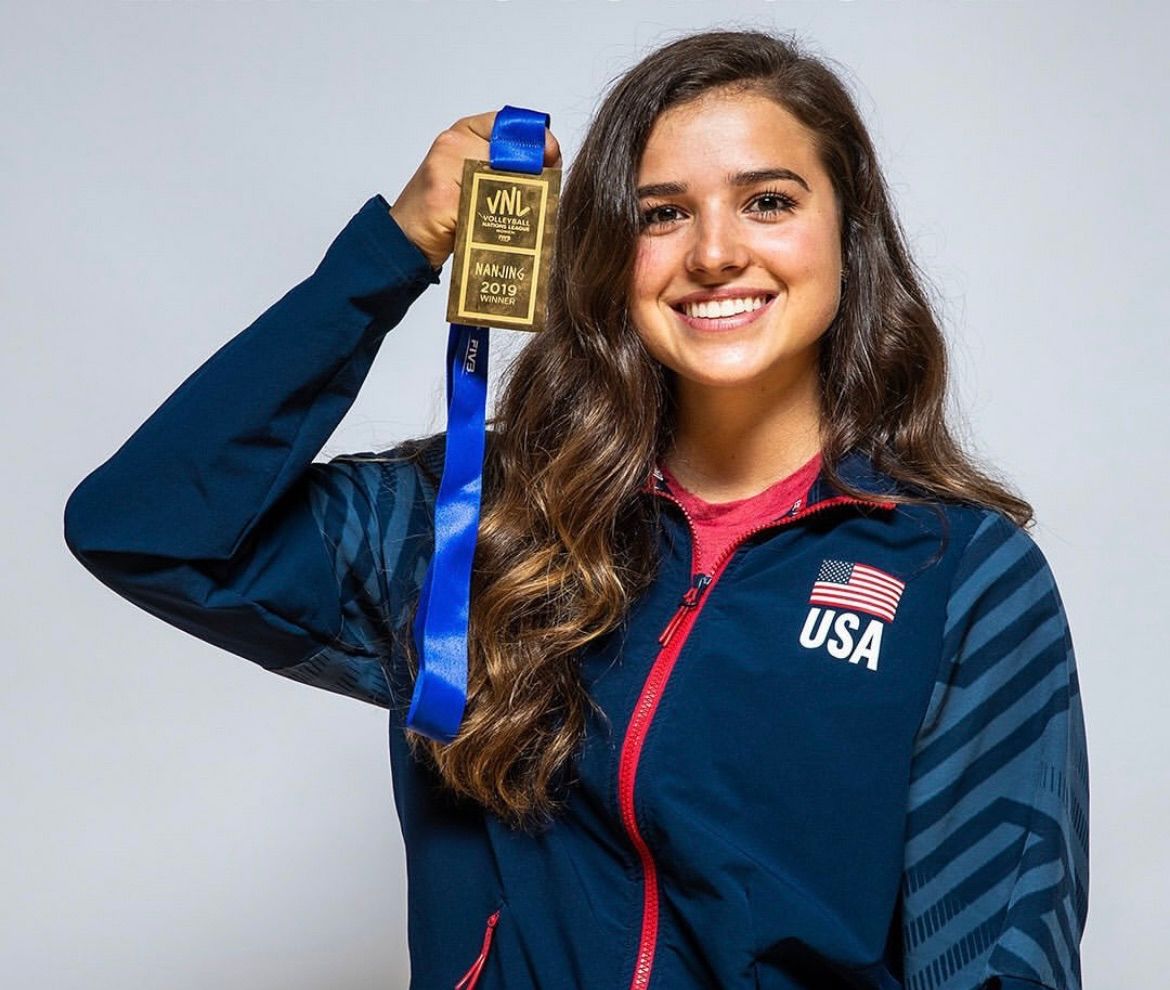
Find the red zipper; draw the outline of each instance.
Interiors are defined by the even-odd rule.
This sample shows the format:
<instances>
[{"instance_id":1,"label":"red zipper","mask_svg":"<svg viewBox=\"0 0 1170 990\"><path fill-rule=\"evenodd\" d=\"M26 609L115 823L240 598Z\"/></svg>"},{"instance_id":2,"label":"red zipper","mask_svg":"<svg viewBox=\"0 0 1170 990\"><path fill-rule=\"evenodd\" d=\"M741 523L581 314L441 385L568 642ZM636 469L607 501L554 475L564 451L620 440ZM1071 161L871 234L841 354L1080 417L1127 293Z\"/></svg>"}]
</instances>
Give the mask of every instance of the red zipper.
<instances>
[{"instance_id":1,"label":"red zipper","mask_svg":"<svg viewBox=\"0 0 1170 990\"><path fill-rule=\"evenodd\" d=\"M657 940L658 912L657 870L650 850L637 827L634 808L634 788L641 749L666 682L706 599L706 595L722 574L735 549L749 537L765 529L787 525L830 507L846 504L876 505L885 508L895 508L896 502L878 502L846 496L839 496L822 501L799 512L759 525L748 531L723 551L709 573L695 573L675 612L658 637L661 647L644 684L626 733L619 765L618 789L621 818L643 867L644 891L642 930L630 990L645 990L649 983ZM675 497L654 487L653 492L674 502L683 512L692 535L692 563L700 558L698 536L692 519L685 506Z\"/></svg>"},{"instance_id":2,"label":"red zipper","mask_svg":"<svg viewBox=\"0 0 1170 990\"><path fill-rule=\"evenodd\" d=\"M498 908L488 919L481 950L479 955L468 970L455 986L454 990L473 990L477 983L481 972L486 962L494 930L501 912Z\"/></svg>"}]
</instances>

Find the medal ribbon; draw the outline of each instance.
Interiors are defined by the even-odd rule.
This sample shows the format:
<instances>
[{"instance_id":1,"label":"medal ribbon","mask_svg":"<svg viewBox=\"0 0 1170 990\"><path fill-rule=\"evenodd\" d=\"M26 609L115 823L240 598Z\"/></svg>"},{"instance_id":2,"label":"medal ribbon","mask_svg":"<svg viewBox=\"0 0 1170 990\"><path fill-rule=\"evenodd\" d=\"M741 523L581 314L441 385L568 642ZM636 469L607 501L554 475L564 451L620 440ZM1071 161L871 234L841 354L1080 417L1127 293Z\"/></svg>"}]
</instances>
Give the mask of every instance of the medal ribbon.
<instances>
[{"instance_id":1,"label":"medal ribbon","mask_svg":"<svg viewBox=\"0 0 1170 990\"><path fill-rule=\"evenodd\" d=\"M404 725L444 744L453 740L460 726L466 703L468 664L467 640L471 573L479 522L485 437L488 360L488 327L451 323L449 332L446 361L447 428L443 471L435 505L435 546L425 576L411 633L419 656L418 675ZM546 113L505 105L496 115L490 139L490 165L495 169L539 174L543 169L545 133L551 118Z\"/></svg>"}]
</instances>

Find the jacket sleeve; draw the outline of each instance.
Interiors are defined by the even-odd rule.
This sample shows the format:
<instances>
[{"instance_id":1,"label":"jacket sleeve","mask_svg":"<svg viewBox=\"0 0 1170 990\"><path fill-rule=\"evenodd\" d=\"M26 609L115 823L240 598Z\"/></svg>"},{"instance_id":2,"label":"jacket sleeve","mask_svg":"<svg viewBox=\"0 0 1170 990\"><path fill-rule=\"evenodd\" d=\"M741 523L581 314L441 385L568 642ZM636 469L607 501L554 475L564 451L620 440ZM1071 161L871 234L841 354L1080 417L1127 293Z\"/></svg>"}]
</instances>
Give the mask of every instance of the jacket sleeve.
<instances>
[{"instance_id":1,"label":"jacket sleeve","mask_svg":"<svg viewBox=\"0 0 1170 990\"><path fill-rule=\"evenodd\" d=\"M351 218L314 270L192 373L110 458L81 481L64 506L64 538L70 550L93 575L121 596L180 629L283 675L387 708L391 700L382 663L388 614L387 587L397 561L387 560L382 531L389 521L401 537L404 506L395 502L414 491L399 469L359 456L312 462L352 404L386 334L439 273L398 228L382 195L375 195Z\"/></svg>"},{"instance_id":2,"label":"jacket sleeve","mask_svg":"<svg viewBox=\"0 0 1170 990\"><path fill-rule=\"evenodd\" d=\"M1046 559L1027 533L998 512L986 512L963 553L949 595L938 678L916 739L912 762L902 896L902 937L906 990L1081 990L1079 946L1086 920L1088 897L1088 763L1083 715L1073 645L1060 595Z\"/></svg>"}]
</instances>

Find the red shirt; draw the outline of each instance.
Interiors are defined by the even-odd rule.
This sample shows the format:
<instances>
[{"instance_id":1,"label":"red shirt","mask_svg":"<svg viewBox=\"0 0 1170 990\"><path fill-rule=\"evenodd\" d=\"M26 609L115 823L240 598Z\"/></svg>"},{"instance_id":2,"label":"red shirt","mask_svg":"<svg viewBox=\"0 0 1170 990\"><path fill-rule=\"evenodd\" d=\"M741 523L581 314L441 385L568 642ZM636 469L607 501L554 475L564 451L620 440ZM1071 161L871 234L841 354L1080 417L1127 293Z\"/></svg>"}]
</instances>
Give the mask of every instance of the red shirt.
<instances>
[{"instance_id":1,"label":"red shirt","mask_svg":"<svg viewBox=\"0 0 1170 990\"><path fill-rule=\"evenodd\" d=\"M773 520L801 507L820 468L821 457L819 452L801 467L754 496L727 502L710 503L686 490L674 475L660 462L658 468L668 485L670 492L685 508L696 534L696 572L708 573L725 549L748 531L765 522Z\"/></svg>"}]
</instances>

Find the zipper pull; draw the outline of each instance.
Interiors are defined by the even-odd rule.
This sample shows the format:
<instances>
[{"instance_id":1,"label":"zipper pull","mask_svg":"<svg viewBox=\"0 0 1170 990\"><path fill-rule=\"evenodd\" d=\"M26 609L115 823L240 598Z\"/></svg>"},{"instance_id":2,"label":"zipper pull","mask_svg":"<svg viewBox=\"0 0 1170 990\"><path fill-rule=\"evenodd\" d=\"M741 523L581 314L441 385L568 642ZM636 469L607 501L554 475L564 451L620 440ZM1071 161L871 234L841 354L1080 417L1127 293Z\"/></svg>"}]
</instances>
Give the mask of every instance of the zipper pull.
<instances>
[{"instance_id":1,"label":"zipper pull","mask_svg":"<svg viewBox=\"0 0 1170 990\"><path fill-rule=\"evenodd\" d=\"M680 603L671 619L658 638L659 645L666 646L678 628L689 609L695 607L704 590L711 580L711 575L701 573L694 576L693 582L681 598Z\"/></svg>"},{"instance_id":2,"label":"zipper pull","mask_svg":"<svg viewBox=\"0 0 1170 990\"><path fill-rule=\"evenodd\" d=\"M486 961L492 938L494 928L498 922L500 911L496 910L488 919L482 947L479 955L468 970L455 986L455 990L473 990L477 983L480 974Z\"/></svg>"}]
</instances>

